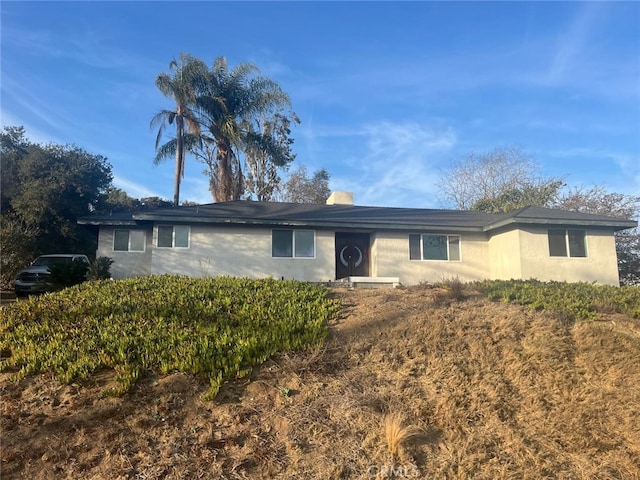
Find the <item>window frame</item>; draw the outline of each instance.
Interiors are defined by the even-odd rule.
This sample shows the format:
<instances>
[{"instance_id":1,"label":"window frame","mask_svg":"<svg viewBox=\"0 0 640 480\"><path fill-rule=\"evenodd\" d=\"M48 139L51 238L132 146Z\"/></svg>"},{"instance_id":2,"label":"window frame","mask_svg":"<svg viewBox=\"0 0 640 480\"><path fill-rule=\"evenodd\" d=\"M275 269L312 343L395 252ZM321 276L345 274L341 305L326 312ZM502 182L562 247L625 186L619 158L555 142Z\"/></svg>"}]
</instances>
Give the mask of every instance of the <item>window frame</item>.
<instances>
[{"instance_id":1,"label":"window frame","mask_svg":"<svg viewBox=\"0 0 640 480\"><path fill-rule=\"evenodd\" d=\"M156 227L156 248L163 249L190 249L191 243L191 225L159 224ZM176 246L176 227L186 229L187 235L187 246ZM160 246L160 228L171 228L171 246L166 245Z\"/></svg>"},{"instance_id":2,"label":"window frame","mask_svg":"<svg viewBox=\"0 0 640 480\"><path fill-rule=\"evenodd\" d=\"M271 229L271 258L278 259L288 259L311 260L316 259L317 251L317 239L316 230L304 229ZM274 246L274 232L291 232L291 243L290 247L291 255L275 255ZM296 255L297 247L297 233L312 233L312 247L313 251L311 256L302 256Z\"/></svg>"},{"instance_id":3,"label":"window frame","mask_svg":"<svg viewBox=\"0 0 640 480\"><path fill-rule=\"evenodd\" d=\"M587 237L587 229L571 228L547 228L547 237L549 257L554 258L588 258ZM558 232L562 232L564 242L563 247L564 254L554 254L552 251L552 246L551 242L552 236L559 238L561 234ZM581 236L581 246L577 252L575 250L574 244L571 240L571 234L579 233Z\"/></svg>"},{"instance_id":4,"label":"window frame","mask_svg":"<svg viewBox=\"0 0 640 480\"><path fill-rule=\"evenodd\" d=\"M409 261L444 262L462 262L462 235L458 234L423 233L411 233L409 236ZM425 258L425 251L424 247L425 243L425 237L429 236L434 237L446 237L446 259L438 258ZM457 252L457 259L451 259L451 249L452 239L457 239ZM417 237L418 241L417 245L419 248L419 258L415 258L413 255L417 252L415 243L412 244L412 237Z\"/></svg>"},{"instance_id":5,"label":"window frame","mask_svg":"<svg viewBox=\"0 0 640 480\"><path fill-rule=\"evenodd\" d=\"M112 249L113 252L142 253L146 252L146 231L138 229L129 229L113 228ZM116 249L116 232L127 232L127 250ZM132 237L131 232L138 232L142 234L142 250L131 250L132 241Z\"/></svg>"}]
</instances>

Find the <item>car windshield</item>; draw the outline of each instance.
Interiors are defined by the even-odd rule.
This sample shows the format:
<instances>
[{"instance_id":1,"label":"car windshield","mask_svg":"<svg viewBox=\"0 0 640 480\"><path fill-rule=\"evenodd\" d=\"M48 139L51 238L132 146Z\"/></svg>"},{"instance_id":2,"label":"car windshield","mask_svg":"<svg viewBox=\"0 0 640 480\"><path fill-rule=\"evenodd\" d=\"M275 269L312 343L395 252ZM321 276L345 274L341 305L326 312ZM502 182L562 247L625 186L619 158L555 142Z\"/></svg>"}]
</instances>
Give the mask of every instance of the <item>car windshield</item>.
<instances>
[{"instance_id":1,"label":"car windshield","mask_svg":"<svg viewBox=\"0 0 640 480\"><path fill-rule=\"evenodd\" d=\"M39 257L34 261L33 266L50 266L58 264L67 263L72 261L72 257Z\"/></svg>"}]
</instances>

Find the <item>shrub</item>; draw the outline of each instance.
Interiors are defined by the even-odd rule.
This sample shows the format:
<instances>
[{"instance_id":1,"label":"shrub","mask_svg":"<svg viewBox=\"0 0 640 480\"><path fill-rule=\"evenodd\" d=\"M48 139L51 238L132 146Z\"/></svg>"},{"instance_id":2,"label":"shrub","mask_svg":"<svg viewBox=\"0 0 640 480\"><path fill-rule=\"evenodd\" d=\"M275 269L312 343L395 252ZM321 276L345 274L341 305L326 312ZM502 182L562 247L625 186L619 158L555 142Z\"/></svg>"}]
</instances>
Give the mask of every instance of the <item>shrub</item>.
<instances>
[{"instance_id":1,"label":"shrub","mask_svg":"<svg viewBox=\"0 0 640 480\"><path fill-rule=\"evenodd\" d=\"M87 280L103 280L110 279L111 275L110 268L114 261L111 257L98 257L90 263L87 273Z\"/></svg>"},{"instance_id":2,"label":"shrub","mask_svg":"<svg viewBox=\"0 0 640 480\"><path fill-rule=\"evenodd\" d=\"M623 313L635 318L640 318L640 287L636 286L617 287L605 285L596 285L589 283L544 282L533 280L513 280L507 281L498 280L480 282L476 284L477 288L490 299L518 303L535 310L549 310L557 312L566 318L575 319L597 319L601 313Z\"/></svg>"},{"instance_id":3,"label":"shrub","mask_svg":"<svg viewBox=\"0 0 640 480\"><path fill-rule=\"evenodd\" d=\"M49 267L49 274L47 277L45 286L47 290L54 291L61 290L84 282L87 278L88 264L81 260L76 259L72 261L57 263Z\"/></svg>"},{"instance_id":4,"label":"shrub","mask_svg":"<svg viewBox=\"0 0 640 480\"><path fill-rule=\"evenodd\" d=\"M445 277L439 282L434 285L435 286L443 289L444 290L436 295L436 302L440 303L457 302L465 300L466 296L467 296L465 283L457 276L453 277Z\"/></svg>"}]
</instances>

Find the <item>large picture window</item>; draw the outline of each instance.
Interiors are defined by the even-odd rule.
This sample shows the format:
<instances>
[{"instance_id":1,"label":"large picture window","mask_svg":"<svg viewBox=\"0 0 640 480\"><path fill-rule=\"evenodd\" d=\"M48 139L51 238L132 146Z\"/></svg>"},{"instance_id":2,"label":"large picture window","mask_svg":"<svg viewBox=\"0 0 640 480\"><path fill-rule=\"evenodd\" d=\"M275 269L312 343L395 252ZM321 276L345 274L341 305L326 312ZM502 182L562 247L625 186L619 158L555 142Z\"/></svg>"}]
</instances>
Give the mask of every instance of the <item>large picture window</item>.
<instances>
[{"instance_id":1,"label":"large picture window","mask_svg":"<svg viewBox=\"0 0 640 480\"><path fill-rule=\"evenodd\" d=\"M114 230L113 245L113 251L143 252L145 249L145 231L141 230Z\"/></svg>"},{"instance_id":2,"label":"large picture window","mask_svg":"<svg viewBox=\"0 0 640 480\"><path fill-rule=\"evenodd\" d=\"M409 248L410 260L430 260L453 261L460 261L461 257L460 252L460 236L456 235L416 234L409 234Z\"/></svg>"},{"instance_id":3,"label":"large picture window","mask_svg":"<svg viewBox=\"0 0 640 480\"><path fill-rule=\"evenodd\" d=\"M157 246L163 248L188 248L189 246L190 227L182 225L169 226L165 225L158 226Z\"/></svg>"},{"instance_id":4,"label":"large picture window","mask_svg":"<svg viewBox=\"0 0 640 480\"><path fill-rule=\"evenodd\" d=\"M587 256L586 245L586 234L585 230L569 229L549 229L548 234L549 252L550 256L563 257L574 257L581 258Z\"/></svg>"},{"instance_id":5,"label":"large picture window","mask_svg":"<svg viewBox=\"0 0 640 480\"><path fill-rule=\"evenodd\" d=\"M272 230L272 257L305 258L315 258L315 232L310 230Z\"/></svg>"}]
</instances>

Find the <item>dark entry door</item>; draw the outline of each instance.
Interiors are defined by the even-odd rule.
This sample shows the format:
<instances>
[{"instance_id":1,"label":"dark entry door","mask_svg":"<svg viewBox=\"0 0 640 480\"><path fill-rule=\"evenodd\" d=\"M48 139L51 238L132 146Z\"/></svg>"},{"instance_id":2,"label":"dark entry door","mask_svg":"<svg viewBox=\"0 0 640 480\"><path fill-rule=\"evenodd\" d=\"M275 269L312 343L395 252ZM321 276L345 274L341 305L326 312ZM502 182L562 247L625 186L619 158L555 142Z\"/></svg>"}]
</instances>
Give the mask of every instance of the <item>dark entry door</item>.
<instances>
[{"instance_id":1,"label":"dark entry door","mask_svg":"<svg viewBox=\"0 0 640 480\"><path fill-rule=\"evenodd\" d=\"M342 233L336 232L335 236L336 268L336 280L350 276L369 276L369 254L370 238L369 234L355 233Z\"/></svg>"}]
</instances>

